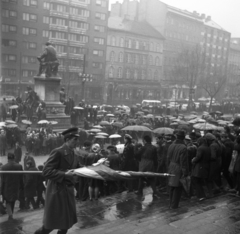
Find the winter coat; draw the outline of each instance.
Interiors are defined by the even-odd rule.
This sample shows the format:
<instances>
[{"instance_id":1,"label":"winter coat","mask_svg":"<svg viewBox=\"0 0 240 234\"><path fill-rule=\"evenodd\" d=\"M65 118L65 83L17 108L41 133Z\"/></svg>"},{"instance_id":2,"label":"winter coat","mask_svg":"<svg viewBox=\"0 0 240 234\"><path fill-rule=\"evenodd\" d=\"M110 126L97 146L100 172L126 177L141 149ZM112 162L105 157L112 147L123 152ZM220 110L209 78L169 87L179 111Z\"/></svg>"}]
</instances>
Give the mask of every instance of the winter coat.
<instances>
[{"instance_id":1,"label":"winter coat","mask_svg":"<svg viewBox=\"0 0 240 234\"><path fill-rule=\"evenodd\" d=\"M142 172L156 172L157 166L157 148L151 144L150 143L146 143L137 153L137 157L140 159L139 166L139 171Z\"/></svg>"},{"instance_id":2,"label":"winter coat","mask_svg":"<svg viewBox=\"0 0 240 234\"><path fill-rule=\"evenodd\" d=\"M110 153L107 158L108 158L110 168L114 170L120 170L120 164L121 162L119 154L114 153Z\"/></svg>"},{"instance_id":3,"label":"winter coat","mask_svg":"<svg viewBox=\"0 0 240 234\"><path fill-rule=\"evenodd\" d=\"M44 213L43 224L46 229L68 229L72 227L77 221L76 208L74 190L74 179L70 179L66 178L65 173L67 171L78 167L78 161L77 157L71 149L69 149L65 144L60 147L53 150L50 155L44 167L43 172L43 176L48 180L47 184L45 205L44 209Z\"/></svg>"},{"instance_id":4,"label":"winter coat","mask_svg":"<svg viewBox=\"0 0 240 234\"><path fill-rule=\"evenodd\" d=\"M18 174L4 174L2 175L1 184L1 193L6 200L9 201L16 201L18 198L19 192L23 187L23 176ZM1 169L3 171L22 171L23 169L21 165L12 160L11 161L9 160L7 164L3 165Z\"/></svg>"},{"instance_id":5,"label":"winter coat","mask_svg":"<svg viewBox=\"0 0 240 234\"><path fill-rule=\"evenodd\" d=\"M210 145L211 157L211 163L210 168L209 179L213 180L216 179L219 174L219 170L221 169L222 158L222 151L221 146L217 143L219 142L215 141Z\"/></svg>"},{"instance_id":6,"label":"winter coat","mask_svg":"<svg viewBox=\"0 0 240 234\"><path fill-rule=\"evenodd\" d=\"M239 174L240 172L240 144L235 144L234 146L234 150L237 151L237 156L235 164L234 171L238 172Z\"/></svg>"},{"instance_id":7,"label":"winter coat","mask_svg":"<svg viewBox=\"0 0 240 234\"><path fill-rule=\"evenodd\" d=\"M22 150L20 146L14 149L15 161L16 162L18 163L21 162L22 156Z\"/></svg>"},{"instance_id":8,"label":"winter coat","mask_svg":"<svg viewBox=\"0 0 240 234\"><path fill-rule=\"evenodd\" d=\"M25 174L24 177L24 189L25 197L27 198L31 198L36 196L38 181L38 175L30 174ZM38 171L36 167L32 166L31 167L26 170L28 171Z\"/></svg>"},{"instance_id":9,"label":"winter coat","mask_svg":"<svg viewBox=\"0 0 240 234\"><path fill-rule=\"evenodd\" d=\"M124 171L136 171L137 169L137 164L134 153L134 147L132 143L126 143L123 151L122 158L121 169Z\"/></svg>"},{"instance_id":10,"label":"winter coat","mask_svg":"<svg viewBox=\"0 0 240 234\"><path fill-rule=\"evenodd\" d=\"M211 157L211 153L210 149L207 145L203 144L202 145L198 147L196 155L197 156L193 158L192 176L200 178L208 178L210 169Z\"/></svg>"},{"instance_id":11,"label":"winter coat","mask_svg":"<svg viewBox=\"0 0 240 234\"><path fill-rule=\"evenodd\" d=\"M186 145L185 145L183 140L175 140L169 147L167 157L168 169L168 173L175 175L176 176L170 177L169 178L169 186L176 187L181 187L180 180L182 177L183 176L187 176L188 174L189 167L188 162L188 154Z\"/></svg>"}]
</instances>

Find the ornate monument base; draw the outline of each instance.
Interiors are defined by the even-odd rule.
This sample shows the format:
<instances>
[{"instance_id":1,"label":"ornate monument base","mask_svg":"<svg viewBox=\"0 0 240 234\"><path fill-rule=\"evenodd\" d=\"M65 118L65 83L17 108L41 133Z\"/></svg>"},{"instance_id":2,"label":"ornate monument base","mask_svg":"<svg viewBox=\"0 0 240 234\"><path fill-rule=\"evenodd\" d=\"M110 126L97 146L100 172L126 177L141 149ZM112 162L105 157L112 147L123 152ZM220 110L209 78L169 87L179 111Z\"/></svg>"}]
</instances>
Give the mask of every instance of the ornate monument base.
<instances>
[{"instance_id":1,"label":"ornate monument base","mask_svg":"<svg viewBox=\"0 0 240 234\"><path fill-rule=\"evenodd\" d=\"M61 77L54 77L46 78L43 76L35 76L34 79L34 91L37 93L41 100L43 100L46 104L46 112L47 120L50 121L56 121L59 123L56 125L54 125L54 128L59 129L65 129L70 127L70 116L68 116L64 113L65 105L64 105L59 101L60 97L60 95L59 97Z\"/></svg>"}]
</instances>

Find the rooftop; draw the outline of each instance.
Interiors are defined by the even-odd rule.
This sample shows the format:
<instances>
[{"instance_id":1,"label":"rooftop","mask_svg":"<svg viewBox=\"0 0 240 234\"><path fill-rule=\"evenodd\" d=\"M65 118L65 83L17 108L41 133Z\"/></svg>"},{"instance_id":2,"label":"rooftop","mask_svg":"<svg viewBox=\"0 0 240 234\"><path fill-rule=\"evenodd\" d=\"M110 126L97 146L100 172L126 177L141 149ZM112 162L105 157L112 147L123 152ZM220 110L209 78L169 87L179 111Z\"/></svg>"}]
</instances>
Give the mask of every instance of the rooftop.
<instances>
[{"instance_id":1,"label":"rooftop","mask_svg":"<svg viewBox=\"0 0 240 234\"><path fill-rule=\"evenodd\" d=\"M132 33L149 37L151 37L164 40L165 39L162 35L161 33L160 33L155 29L148 23L145 21L140 21L142 22L131 20L126 19L119 17L110 17L108 21L108 26L110 29L114 29Z\"/></svg>"}]
</instances>

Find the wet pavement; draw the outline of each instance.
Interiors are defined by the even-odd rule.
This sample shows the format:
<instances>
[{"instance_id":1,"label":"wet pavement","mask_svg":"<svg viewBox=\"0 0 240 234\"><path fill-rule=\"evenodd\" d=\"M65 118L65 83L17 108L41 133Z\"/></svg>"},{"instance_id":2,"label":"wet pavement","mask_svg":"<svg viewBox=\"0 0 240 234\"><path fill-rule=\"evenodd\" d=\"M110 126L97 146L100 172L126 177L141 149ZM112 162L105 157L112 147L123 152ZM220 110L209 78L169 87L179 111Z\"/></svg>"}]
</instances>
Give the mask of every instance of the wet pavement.
<instances>
[{"instance_id":1,"label":"wet pavement","mask_svg":"<svg viewBox=\"0 0 240 234\"><path fill-rule=\"evenodd\" d=\"M157 199L153 199L149 189L146 189L144 200L132 193L127 194L126 192L116 195L110 197L102 198L96 201L77 202L78 219L78 223L71 228L68 233L73 234L81 233L82 234L103 234L107 233L122 234L158 233L171 234L203 234L207 233L218 234L240 234L240 198L227 194L222 194L216 197L200 202L193 199L183 199L180 204L180 208L176 210L168 210L168 197L166 194ZM41 226L43 213L43 209L38 210L21 213L17 211L14 215L15 221L7 221L7 215L0 216L0 234L28 234L32 233Z\"/></svg>"}]
</instances>

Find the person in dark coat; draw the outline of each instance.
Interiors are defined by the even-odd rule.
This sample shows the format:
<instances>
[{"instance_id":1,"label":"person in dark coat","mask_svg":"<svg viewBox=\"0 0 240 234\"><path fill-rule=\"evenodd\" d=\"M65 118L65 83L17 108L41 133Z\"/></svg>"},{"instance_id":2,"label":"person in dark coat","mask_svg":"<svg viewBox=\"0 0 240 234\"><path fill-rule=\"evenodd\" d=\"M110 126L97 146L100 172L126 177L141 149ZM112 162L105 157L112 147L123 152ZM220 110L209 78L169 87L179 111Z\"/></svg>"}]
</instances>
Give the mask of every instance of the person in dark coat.
<instances>
[{"instance_id":1,"label":"person in dark coat","mask_svg":"<svg viewBox=\"0 0 240 234\"><path fill-rule=\"evenodd\" d=\"M24 177L24 190L26 201L26 209L30 209L30 204L32 205L33 209L35 209L37 208L35 199L33 198L38 194L36 194L38 182L38 176L33 174L25 174ZM26 170L29 171L38 171L36 167L33 165L32 161L27 161L26 166Z\"/></svg>"},{"instance_id":2,"label":"person in dark coat","mask_svg":"<svg viewBox=\"0 0 240 234\"><path fill-rule=\"evenodd\" d=\"M36 164L34 158L28 153L30 152L26 152L25 155L23 162L24 168L25 171L27 168L26 166L27 162L31 161L33 163L31 165L34 167L36 167Z\"/></svg>"},{"instance_id":3,"label":"person in dark coat","mask_svg":"<svg viewBox=\"0 0 240 234\"><path fill-rule=\"evenodd\" d=\"M125 144L124 146L121 163L121 167L122 171L137 171L137 162L134 156L134 146L132 143L132 138L129 134L125 134L124 139ZM128 190L128 192L132 192L133 190L134 185L134 181L132 180L128 180L130 181L126 181L126 186Z\"/></svg>"},{"instance_id":4,"label":"person in dark coat","mask_svg":"<svg viewBox=\"0 0 240 234\"><path fill-rule=\"evenodd\" d=\"M6 208L9 218L7 219L12 220L13 218L13 214L14 210L15 202L18 198L19 191L23 186L23 179L22 175L16 174L4 174L2 175L1 184L1 194L6 202ZM14 154L10 153L8 153L8 163L2 166L1 170L4 171L22 171L23 169L21 165L15 162Z\"/></svg>"},{"instance_id":5,"label":"person in dark coat","mask_svg":"<svg viewBox=\"0 0 240 234\"><path fill-rule=\"evenodd\" d=\"M96 179L88 179L88 184L89 198L91 202L94 194L94 197L96 201L98 198L100 185L100 181ZM92 164L97 162L101 157L99 153L101 149L99 144L96 144L92 145L92 152L89 153L86 158L86 166L88 166L92 165Z\"/></svg>"},{"instance_id":6,"label":"person in dark coat","mask_svg":"<svg viewBox=\"0 0 240 234\"><path fill-rule=\"evenodd\" d=\"M108 153L107 160L108 158L109 163L109 167L114 170L120 170L120 166L121 162L120 156L117 152L117 148L115 146L111 145L107 147ZM120 181L109 181L107 182L108 186L108 190L109 194L115 193L115 192L120 190Z\"/></svg>"},{"instance_id":7,"label":"person in dark coat","mask_svg":"<svg viewBox=\"0 0 240 234\"><path fill-rule=\"evenodd\" d=\"M143 137L143 141L144 145L136 154L136 156L139 160L139 171L142 172L156 172L157 168L157 148L151 144L152 140L150 136L147 135ZM156 188L156 181L154 177L152 178L150 178L146 179L147 183L150 184L151 187L153 191L153 196L155 197L159 196L158 195ZM137 194L142 196L143 195L144 179L145 178L140 178L139 181L138 191Z\"/></svg>"},{"instance_id":8,"label":"person in dark coat","mask_svg":"<svg viewBox=\"0 0 240 234\"><path fill-rule=\"evenodd\" d=\"M185 136L185 132L181 130L179 130L176 134L177 139L169 146L167 158L168 169L168 173L170 174L174 174L175 176L169 178L168 184L170 188L169 187L170 203L170 209L176 209L178 208L181 197L182 191L182 186L180 182L180 179L188 175L188 159L187 148L184 142Z\"/></svg>"},{"instance_id":9,"label":"person in dark coat","mask_svg":"<svg viewBox=\"0 0 240 234\"><path fill-rule=\"evenodd\" d=\"M201 138L200 140L199 138L199 145L200 145L197 149L196 158L195 156L192 160L193 167L192 165L192 181L194 186L196 190L196 194L199 200L200 201L204 200L206 197L203 187L205 183L204 183L206 178L207 179L209 175L211 158L211 152L209 147L205 138Z\"/></svg>"},{"instance_id":10,"label":"person in dark coat","mask_svg":"<svg viewBox=\"0 0 240 234\"><path fill-rule=\"evenodd\" d=\"M79 135L78 132L78 128L71 128L61 133L63 134L65 143L60 147L53 150L50 155L44 167L43 172L43 176L48 180L47 185L45 199L44 213L43 222L43 226L34 233L37 234L46 234L50 233L53 229L59 229L58 233L63 234L67 233L68 229L72 227L77 221L76 206L75 202L74 189L74 175L71 169L78 168L78 162L77 157L74 153L74 148L76 147Z\"/></svg>"},{"instance_id":11,"label":"person in dark coat","mask_svg":"<svg viewBox=\"0 0 240 234\"><path fill-rule=\"evenodd\" d=\"M238 136L236 140L236 142L234 146L234 150L237 156L236 159L234 170L237 175L236 188L237 192L236 193L239 197L240 195L240 136Z\"/></svg>"},{"instance_id":12,"label":"person in dark coat","mask_svg":"<svg viewBox=\"0 0 240 234\"><path fill-rule=\"evenodd\" d=\"M15 158L15 162L20 163L22 159L22 150L19 144L19 142L16 142L14 152Z\"/></svg>"},{"instance_id":13,"label":"person in dark coat","mask_svg":"<svg viewBox=\"0 0 240 234\"><path fill-rule=\"evenodd\" d=\"M43 184L45 180L44 179L43 175L41 174L37 176L37 193L36 208L40 208L39 207L41 203L43 207L45 203L45 201L43 197L43 191L44 193L46 189L45 188L44 184ZM39 171L42 171L43 169L43 165L39 165L38 168Z\"/></svg>"}]
</instances>

